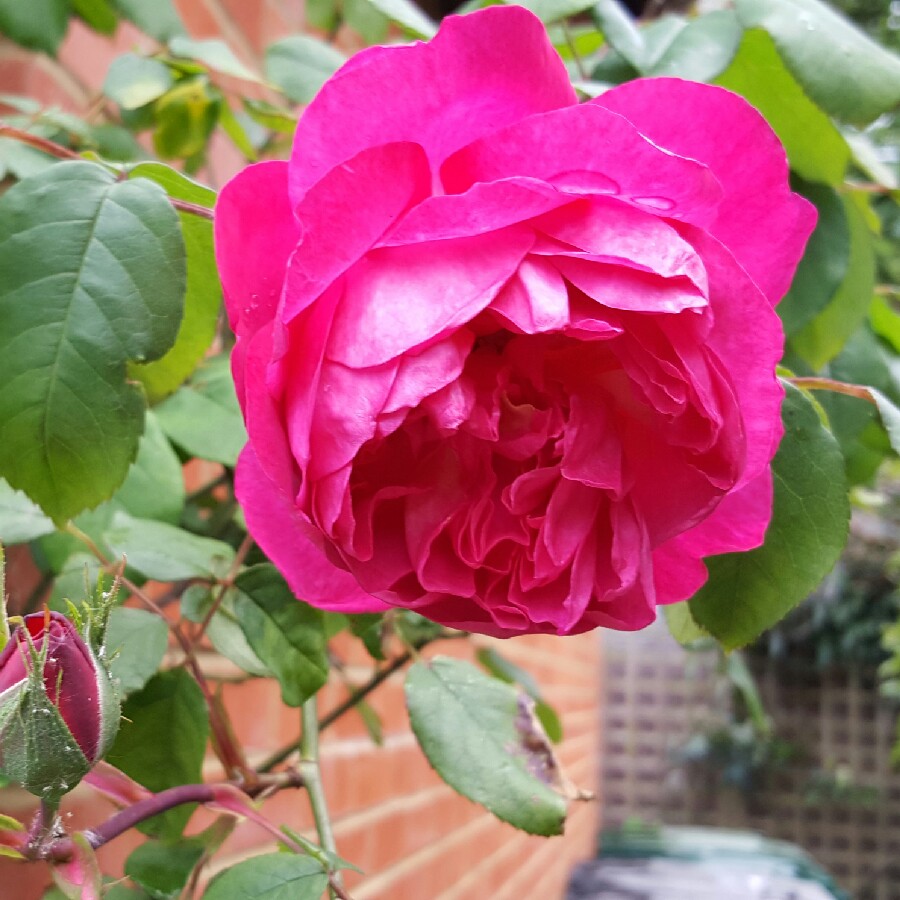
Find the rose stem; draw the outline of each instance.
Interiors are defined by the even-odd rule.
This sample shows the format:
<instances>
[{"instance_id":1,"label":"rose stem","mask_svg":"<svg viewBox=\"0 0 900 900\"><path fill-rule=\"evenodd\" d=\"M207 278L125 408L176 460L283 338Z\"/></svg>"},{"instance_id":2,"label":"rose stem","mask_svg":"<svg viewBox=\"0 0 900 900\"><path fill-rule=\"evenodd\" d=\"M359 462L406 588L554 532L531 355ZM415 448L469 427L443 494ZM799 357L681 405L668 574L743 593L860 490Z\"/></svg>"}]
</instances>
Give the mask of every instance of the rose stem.
<instances>
[{"instance_id":1,"label":"rose stem","mask_svg":"<svg viewBox=\"0 0 900 900\"><path fill-rule=\"evenodd\" d=\"M870 393L868 388L864 386L836 381L828 378L820 377L793 377L788 379L795 387L811 390L825 390L851 396L875 404L875 399Z\"/></svg>"},{"instance_id":2,"label":"rose stem","mask_svg":"<svg viewBox=\"0 0 900 900\"><path fill-rule=\"evenodd\" d=\"M84 159L81 155L61 145L18 128L0 123L0 137L7 137L32 146L50 155L60 159L79 160ZM168 197L169 201L173 207L179 210L211 221L214 217L213 210L178 198Z\"/></svg>"},{"instance_id":3,"label":"rose stem","mask_svg":"<svg viewBox=\"0 0 900 900\"><path fill-rule=\"evenodd\" d=\"M326 851L336 855L336 845L320 773L319 760L319 724L317 716L317 701L315 695L303 703L301 711L302 733L300 741L300 760L299 769L306 788L321 847ZM330 894L332 898L340 896L337 890L343 887L340 873L334 872L330 887Z\"/></svg>"}]
</instances>

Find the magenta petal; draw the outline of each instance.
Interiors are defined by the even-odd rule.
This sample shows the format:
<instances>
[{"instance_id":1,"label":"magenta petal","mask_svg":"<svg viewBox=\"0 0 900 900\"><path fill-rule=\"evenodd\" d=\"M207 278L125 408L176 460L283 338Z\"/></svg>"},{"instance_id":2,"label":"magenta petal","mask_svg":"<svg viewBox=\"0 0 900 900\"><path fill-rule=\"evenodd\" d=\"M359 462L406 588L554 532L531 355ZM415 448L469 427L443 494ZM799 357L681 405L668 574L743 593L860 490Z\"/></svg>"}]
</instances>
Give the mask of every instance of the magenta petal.
<instances>
[{"instance_id":1,"label":"magenta petal","mask_svg":"<svg viewBox=\"0 0 900 900\"><path fill-rule=\"evenodd\" d=\"M292 214L287 194L288 163L280 161L259 163L245 169L222 189L216 205L214 222L216 257L230 323L238 335L251 334L273 317L283 286L286 263L300 236L300 229Z\"/></svg>"},{"instance_id":2,"label":"magenta petal","mask_svg":"<svg viewBox=\"0 0 900 900\"><path fill-rule=\"evenodd\" d=\"M574 195L611 195L645 206L652 211L701 225L713 220L722 191L715 177L700 160L704 157L687 158L663 151L648 140L625 118L595 105L581 105L533 116L473 142L448 159L440 173L446 191L454 193L464 191L476 182L488 182L515 176L525 176L542 180Z\"/></svg>"},{"instance_id":3,"label":"magenta petal","mask_svg":"<svg viewBox=\"0 0 900 900\"><path fill-rule=\"evenodd\" d=\"M296 595L320 608L344 612L380 612L387 608L386 604L362 590L351 574L331 563L321 548L313 539L317 532L288 496L268 478L259 465L252 447L248 445L241 454L236 473L236 494L244 511L249 530L259 545L281 572Z\"/></svg>"},{"instance_id":4,"label":"magenta petal","mask_svg":"<svg viewBox=\"0 0 900 900\"><path fill-rule=\"evenodd\" d=\"M680 155L704 161L724 188L724 197L709 232L728 247L774 305L785 294L817 217L813 206L789 190L787 157L780 143L763 116L741 97L723 89L675 79L658 78L633 81L617 87L590 102L621 114L659 146Z\"/></svg>"},{"instance_id":5,"label":"magenta petal","mask_svg":"<svg viewBox=\"0 0 900 900\"><path fill-rule=\"evenodd\" d=\"M549 41L540 20L524 9L491 8L467 16L446 18L436 38L427 44L370 48L359 53L326 84L302 116L297 129L291 161L291 195L296 203L319 178L363 149L388 142L413 141L422 145L435 171L449 154L487 133L535 113L573 104L577 101L564 66Z\"/></svg>"}]
</instances>

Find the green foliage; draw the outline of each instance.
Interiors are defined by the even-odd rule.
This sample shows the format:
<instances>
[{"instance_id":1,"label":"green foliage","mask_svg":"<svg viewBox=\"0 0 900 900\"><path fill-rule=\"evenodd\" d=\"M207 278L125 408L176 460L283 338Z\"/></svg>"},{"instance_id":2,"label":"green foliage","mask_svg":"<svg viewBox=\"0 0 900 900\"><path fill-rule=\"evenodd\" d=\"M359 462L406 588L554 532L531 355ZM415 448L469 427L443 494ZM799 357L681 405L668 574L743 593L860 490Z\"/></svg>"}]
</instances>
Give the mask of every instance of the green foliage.
<instances>
[{"instance_id":1,"label":"green foliage","mask_svg":"<svg viewBox=\"0 0 900 900\"><path fill-rule=\"evenodd\" d=\"M548 836L562 833L566 812L566 801L554 788L556 784L555 762L548 745L537 742L523 710L522 695L509 685L481 673L470 664L444 657L438 657L427 663L418 663L409 670L405 684L407 705L413 730L426 756L439 775L458 792L489 809L497 817L529 833Z\"/></svg>"},{"instance_id":2,"label":"green foliage","mask_svg":"<svg viewBox=\"0 0 900 900\"><path fill-rule=\"evenodd\" d=\"M25 47L54 54L67 30L69 10L69 0L36 0L24 3L19 0L0 0L0 34L5 35Z\"/></svg>"},{"instance_id":3,"label":"green foliage","mask_svg":"<svg viewBox=\"0 0 900 900\"><path fill-rule=\"evenodd\" d=\"M145 417L141 393L124 380L125 362L158 358L171 346L181 315L185 283L184 249L176 216L161 189L146 181L121 183L98 165L70 161L17 184L0 198L0 329L0 414L4 424L4 440L0 446L0 473L14 487L26 491L55 521L62 521L109 497L122 481L136 452ZM45 337L40 343L27 338L37 330ZM51 256L44 251L49 244L57 248Z\"/></svg>"},{"instance_id":4,"label":"green foliage","mask_svg":"<svg viewBox=\"0 0 900 900\"><path fill-rule=\"evenodd\" d=\"M204 900L240 900L251 897L257 900L319 900L327 885L327 875L320 862L307 856L274 853L255 857L225 870L215 877L204 894Z\"/></svg>"},{"instance_id":5,"label":"green foliage","mask_svg":"<svg viewBox=\"0 0 900 900\"><path fill-rule=\"evenodd\" d=\"M155 840L147 841L132 852L125 863L125 874L142 887L155 900L172 900L179 896L194 868L203 856L205 849L203 841L197 837L178 841L166 842Z\"/></svg>"},{"instance_id":6,"label":"green foliage","mask_svg":"<svg viewBox=\"0 0 900 900\"><path fill-rule=\"evenodd\" d=\"M140 609L128 608L118 608L111 612L107 629L105 646L110 662L110 672L120 694L125 697L141 689L159 668L168 645L168 629L166 623L156 615Z\"/></svg>"},{"instance_id":7,"label":"green foliage","mask_svg":"<svg viewBox=\"0 0 900 900\"><path fill-rule=\"evenodd\" d=\"M281 88L289 99L297 103L309 103L328 78L346 61L344 56L330 45L311 37L299 35L285 38L270 45L266 52L265 65L266 77Z\"/></svg>"}]
</instances>

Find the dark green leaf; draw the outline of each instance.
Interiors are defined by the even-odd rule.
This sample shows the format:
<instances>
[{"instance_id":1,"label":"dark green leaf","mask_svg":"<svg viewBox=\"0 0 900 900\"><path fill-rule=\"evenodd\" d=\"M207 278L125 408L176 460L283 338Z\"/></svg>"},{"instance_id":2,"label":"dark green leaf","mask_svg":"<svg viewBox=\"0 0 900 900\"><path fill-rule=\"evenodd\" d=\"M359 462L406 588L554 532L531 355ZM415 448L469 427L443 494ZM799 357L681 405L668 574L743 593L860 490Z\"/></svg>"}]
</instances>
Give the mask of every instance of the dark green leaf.
<instances>
[{"instance_id":1,"label":"dark green leaf","mask_svg":"<svg viewBox=\"0 0 900 900\"><path fill-rule=\"evenodd\" d=\"M141 689L156 672L161 663L168 645L168 625L160 617L146 610L130 608L116 608L110 612L105 642L107 656L110 661L110 671L120 693L123 697Z\"/></svg>"},{"instance_id":2,"label":"dark green leaf","mask_svg":"<svg viewBox=\"0 0 900 900\"><path fill-rule=\"evenodd\" d=\"M347 618L351 632L363 642L370 655L376 660L385 660L382 644L382 634L384 626L384 620L382 615L377 613L368 613L366 614L348 614Z\"/></svg>"},{"instance_id":3,"label":"dark green leaf","mask_svg":"<svg viewBox=\"0 0 900 900\"><path fill-rule=\"evenodd\" d=\"M328 681L328 665L322 613L298 600L273 566L264 563L242 572L235 581L234 614L256 656L274 673L280 684L283 702L290 706L299 706Z\"/></svg>"},{"instance_id":4,"label":"dark green leaf","mask_svg":"<svg viewBox=\"0 0 900 900\"><path fill-rule=\"evenodd\" d=\"M274 853L255 857L238 864L218 874L208 886L202 900L278 900L319 900L327 886L327 874L319 861L307 856L279 853Z\"/></svg>"},{"instance_id":5,"label":"dark green leaf","mask_svg":"<svg viewBox=\"0 0 900 900\"><path fill-rule=\"evenodd\" d=\"M247 438L226 355L205 361L196 371L188 384L161 403L155 410L162 427L172 441L194 456L234 466Z\"/></svg>"},{"instance_id":6,"label":"dark green leaf","mask_svg":"<svg viewBox=\"0 0 900 900\"><path fill-rule=\"evenodd\" d=\"M811 102L783 63L770 36L758 28L745 33L737 54L729 68L715 82L742 95L764 115L785 146L792 168L805 179L836 185L842 184L850 153L849 148L840 133L824 112Z\"/></svg>"},{"instance_id":7,"label":"dark green leaf","mask_svg":"<svg viewBox=\"0 0 900 900\"><path fill-rule=\"evenodd\" d=\"M125 874L144 888L154 900L167 900L178 897L188 880L194 868L204 855L205 847L201 840L194 838L174 842L148 841L134 850L125 862Z\"/></svg>"},{"instance_id":8,"label":"dark green leaf","mask_svg":"<svg viewBox=\"0 0 900 900\"><path fill-rule=\"evenodd\" d=\"M814 369L818 369L838 354L849 337L866 318L874 290L876 271L873 237L866 222L864 205L868 199L859 196L844 195L842 199L850 236L849 259L844 279L826 307L791 339L792 346Z\"/></svg>"},{"instance_id":9,"label":"dark green leaf","mask_svg":"<svg viewBox=\"0 0 900 900\"><path fill-rule=\"evenodd\" d=\"M789 610L806 597L830 570L845 545L848 525L849 507L842 455L834 437L826 430L810 401L798 389L786 384L787 395L783 407L785 434L773 463L775 489L773 515L762 547L743 553L727 554L706 560L710 576L705 586L690 600L690 611L696 622L729 649L743 646L780 620Z\"/></svg>"},{"instance_id":10,"label":"dark green leaf","mask_svg":"<svg viewBox=\"0 0 900 900\"><path fill-rule=\"evenodd\" d=\"M125 361L157 359L172 345L181 316L185 282L184 248L175 214L161 189L147 182L119 182L106 170L87 162L64 162L13 187L0 198L0 370L0 418L4 423L4 439L0 447L0 474L39 503L52 519L62 521L110 496L124 478L136 453L145 418L142 392L125 381Z\"/></svg>"},{"instance_id":11,"label":"dark green leaf","mask_svg":"<svg viewBox=\"0 0 900 900\"><path fill-rule=\"evenodd\" d=\"M140 29L160 42L165 42L177 35L185 34L185 28L173 4L173 0L118 0L111 0L123 16L131 21Z\"/></svg>"},{"instance_id":12,"label":"dark green leaf","mask_svg":"<svg viewBox=\"0 0 900 900\"><path fill-rule=\"evenodd\" d=\"M129 374L143 384L151 402L156 402L174 391L194 370L214 339L221 303L221 291L213 250L212 222L207 219L182 210L179 214L187 257L187 282L184 317L174 344L164 356L155 362L129 366ZM213 207L216 193L162 163L142 163L129 170L129 178L148 178L163 187L170 196L202 206Z\"/></svg>"},{"instance_id":13,"label":"dark green leaf","mask_svg":"<svg viewBox=\"0 0 900 900\"><path fill-rule=\"evenodd\" d=\"M202 692L192 677L182 668L156 674L140 692L132 695L123 706L123 720L117 739L107 758L109 762L152 791L157 792L179 785L201 782L203 761L209 731L208 714ZM170 839L179 837L192 811L193 806L181 805L144 823L140 830Z\"/></svg>"},{"instance_id":14,"label":"dark green leaf","mask_svg":"<svg viewBox=\"0 0 900 900\"><path fill-rule=\"evenodd\" d=\"M812 99L828 113L858 124L866 124L900 104L900 59L877 44L849 21L820 0L737 0L736 9L746 27L762 27L771 35L787 65Z\"/></svg>"},{"instance_id":15,"label":"dark green leaf","mask_svg":"<svg viewBox=\"0 0 900 900\"><path fill-rule=\"evenodd\" d=\"M740 44L743 32L735 14L727 9L698 17L689 21L645 74L655 76L672 76L691 80L708 82L720 75L732 61Z\"/></svg>"},{"instance_id":16,"label":"dark green leaf","mask_svg":"<svg viewBox=\"0 0 900 900\"><path fill-rule=\"evenodd\" d=\"M38 506L23 493L12 489L4 480L0 479L0 542L6 545L23 543L53 532L54 526L51 520L45 516Z\"/></svg>"},{"instance_id":17,"label":"dark green leaf","mask_svg":"<svg viewBox=\"0 0 900 900\"><path fill-rule=\"evenodd\" d=\"M529 833L548 836L562 833L566 812L566 802L549 784L545 774L546 760L543 754L536 754L523 726L521 698L511 686L483 674L469 663L438 656L429 663L417 663L409 670L406 680L406 697L412 728L429 762L449 785L468 798L483 805L499 818Z\"/></svg>"},{"instance_id":18,"label":"dark green leaf","mask_svg":"<svg viewBox=\"0 0 900 900\"><path fill-rule=\"evenodd\" d=\"M218 120L219 100L210 93L208 80L204 75L183 80L156 101L153 108L156 127L153 133L153 144L158 155L164 159L192 157L204 153L209 138Z\"/></svg>"},{"instance_id":19,"label":"dark green leaf","mask_svg":"<svg viewBox=\"0 0 900 900\"><path fill-rule=\"evenodd\" d=\"M198 536L163 522L133 518L122 512L116 512L110 527L104 534L104 540L116 558L127 557L128 565L148 578L166 581L194 578L212 578L224 574L234 557L234 549L224 542Z\"/></svg>"},{"instance_id":20,"label":"dark green leaf","mask_svg":"<svg viewBox=\"0 0 900 900\"><path fill-rule=\"evenodd\" d=\"M159 60L128 53L114 59L109 68L103 84L103 92L123 109L132 110L142 107L162 96L175 85L171 69Z\"/></svg>"},{"instance_id":21,"label":"dark green leaf","mask_svg":"<svg viewBox=\"0 0 900 900\"><path fill-rule=\"evenodd\" d=\"M295 103L309 103L322 86L347 59L331 45L312 37L295 35L275 42L267 48L265 56L265 70L267 79L277 85Z\"/></svg>"},{"instance_id":22,"label":"dark green leaf","mask_svg":"<svg viewBox=\"0 0 900 900\"><path fill-rule=\"evenodd\" d=\"M71 0L73 11L83 19L91 28L105 35L111 35L115 32L118 22L116 13L107 0Z\"/></svg>"},{"instance_id":23,"label":"dark green leaf","mask_svg":"<svg viewBox=\"0 0 900 900\"><path fill-rule=\"evenodd\" d=\"M831 301L847 273L850 255L850 232L842 199L834 189L824 185L807 182L793 184L794 188L817 206L818 218L815 230L811 236L788 293L777 308L787 335L792 335L814 318Z\"/></svg>"},{"instance_id":24,"label":"dark green leaf","mask_svg":"<svg viewBox=\"0 0 900 900\"><path fill-rule=\"evenodd\" d=\"M0 35L5 35L15 42L30 49L42 50L54 56L66 32L70 5L69 0L0 0Z\"/></svg>"}]
</instances>

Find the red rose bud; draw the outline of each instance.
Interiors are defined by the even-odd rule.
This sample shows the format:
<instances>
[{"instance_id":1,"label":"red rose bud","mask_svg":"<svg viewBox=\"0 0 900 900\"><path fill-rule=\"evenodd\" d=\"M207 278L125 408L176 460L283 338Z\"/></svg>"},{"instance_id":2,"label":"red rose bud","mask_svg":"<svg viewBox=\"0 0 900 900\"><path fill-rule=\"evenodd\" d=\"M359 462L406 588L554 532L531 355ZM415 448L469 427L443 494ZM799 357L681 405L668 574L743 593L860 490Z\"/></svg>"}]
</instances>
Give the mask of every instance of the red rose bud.
<instances>
[{"instance_id":1,"label":"red rose bud","mask_svg":"<svg viewBox=\"0 0 900 900\"><path fill-rule=\"evenodd\" d=\"M103 755L115 737L120 713L118 701L107 669L73 623L57 612L29 614L12 633L9 641L0 654L0 771L43 799L54 800L73 787Z\"/></svg>"}]
</instances>

